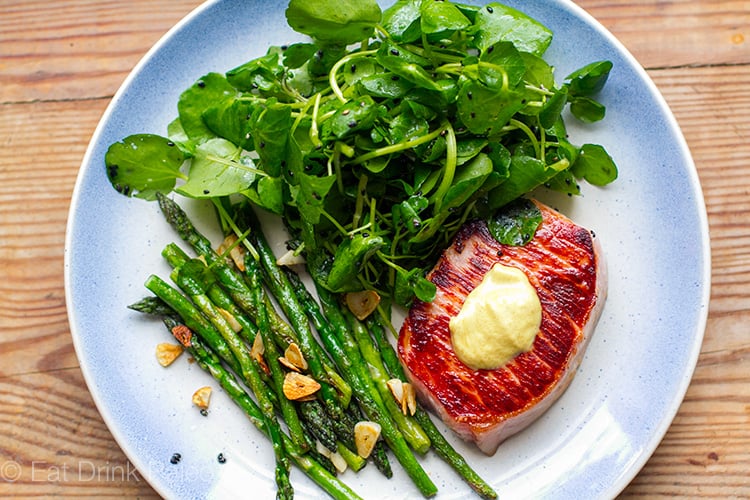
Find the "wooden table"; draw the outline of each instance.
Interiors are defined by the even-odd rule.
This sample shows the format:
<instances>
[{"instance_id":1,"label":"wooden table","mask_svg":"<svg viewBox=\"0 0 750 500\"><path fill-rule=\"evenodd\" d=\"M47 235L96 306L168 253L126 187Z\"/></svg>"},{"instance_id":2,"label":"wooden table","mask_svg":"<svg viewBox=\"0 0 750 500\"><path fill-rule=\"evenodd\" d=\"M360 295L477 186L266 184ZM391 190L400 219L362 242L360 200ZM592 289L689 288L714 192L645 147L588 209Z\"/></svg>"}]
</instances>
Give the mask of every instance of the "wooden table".
<instances>
[{"instance_id":1,"label":"wooden table","mask_svg":"<svg viewBox=\"0 0 750 500\"><path fill-rule=\"evenodd\" d=\"M63 286L63 240L71 194L82 157L96 125L116 89L144 53L172 25L199 4L199 0L90 0L24 1L0 0L0 207L0 456L0 496L157 496L144 479L130 465L100 417L83 380L69 332ZM647 69L675 113L694 155L706 200L712 238L713 288L707 331L694 378L678 414L661 445L622 496L750 497L750 0L579 0L579 4L611 30Z\"/></svg>"}]
</instances>

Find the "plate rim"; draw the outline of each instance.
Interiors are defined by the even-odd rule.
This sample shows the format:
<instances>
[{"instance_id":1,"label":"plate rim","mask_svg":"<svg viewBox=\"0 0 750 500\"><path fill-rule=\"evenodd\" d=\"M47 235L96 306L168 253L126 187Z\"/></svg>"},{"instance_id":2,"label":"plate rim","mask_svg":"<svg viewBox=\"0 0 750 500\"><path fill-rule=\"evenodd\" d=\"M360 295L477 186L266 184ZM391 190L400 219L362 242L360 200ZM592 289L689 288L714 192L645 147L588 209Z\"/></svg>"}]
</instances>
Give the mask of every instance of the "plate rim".
<instances>
[{"instance_id":1,"label":"plate rim","mask_svg":"<svg viewBox=\"0 0 750 500\"><path fill-rule=\"evenodd\" d=\"M705 335L708 320L711 289L712 262L708 216L704 195L695 163L688 144L677 120L664 97L647 71L623 44L604 26L583 8L570 0L544 0L552 3L563 4L616 47L638 73L659 105L661 114L667 121L683 157L687 161L684 165L695 200L697 223L701 236L700 247L701 261L695 264L701 268L700 312L696 317L687 363L668 407L670 411L665 413L659 421L659 426L652 431L646 443L608 491L616 495L622 492L633 480L647 463L666 435L682 405L694 375ZM83 356L83 341L76 325L77 311L71 284L72 280L71 250L75 244L73 240L73 229L76 224L76 213L84 195L82 187L87 168L91 163L94 147L108 124L109 119L133 80L137 78L143 68L180 29L189 24L206 10L224 0L207 0L193 9L162 35L132 68L117 90L101 117L93 133L81 162L71 197L66 226L64 248L64 282L67 316L74 348L84 380L97 409L112 436L124 453L150 485L162 496L168 496L171 490L162 478L145 475L148 468L135 451L128 439L124 437L101 393L90 365L82 362Z\"/></svg>"}]
</instances>

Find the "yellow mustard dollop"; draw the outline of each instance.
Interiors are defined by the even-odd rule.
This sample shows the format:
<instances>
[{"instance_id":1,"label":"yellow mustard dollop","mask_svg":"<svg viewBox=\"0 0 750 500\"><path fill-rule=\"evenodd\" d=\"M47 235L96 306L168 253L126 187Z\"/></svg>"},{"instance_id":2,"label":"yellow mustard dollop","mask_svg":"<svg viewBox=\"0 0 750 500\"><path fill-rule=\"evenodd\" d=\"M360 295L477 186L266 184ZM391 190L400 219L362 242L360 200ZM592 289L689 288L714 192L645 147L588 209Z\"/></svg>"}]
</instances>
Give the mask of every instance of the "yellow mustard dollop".
<instances>
[{"instance_id":1,"label":"yellow mustard dollop","mask_svg":"<svg viewBox=\"0 0 750 500\"><path fill-rule=\"evenodd\" d=\"M454 351L461 361L474 370L499 368L519 354L530 350L541 325L542 309L539 297L524 272L517 268L496 263L484 277L482 282L470 292L458 314L450 320L449 324Z\"/></svg>"}]
</instances>

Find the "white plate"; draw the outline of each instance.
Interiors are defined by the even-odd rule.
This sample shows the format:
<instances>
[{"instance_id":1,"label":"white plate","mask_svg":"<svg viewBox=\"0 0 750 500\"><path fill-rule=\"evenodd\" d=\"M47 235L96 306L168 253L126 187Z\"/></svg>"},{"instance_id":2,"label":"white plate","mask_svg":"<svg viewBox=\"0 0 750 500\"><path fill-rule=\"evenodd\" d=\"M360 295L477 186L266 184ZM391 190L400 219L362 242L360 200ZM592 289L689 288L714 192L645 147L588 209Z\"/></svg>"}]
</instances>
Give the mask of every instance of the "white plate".
<instances>
[{"instance_id":1,"label":"white plate","mask_svg":"<svg viewBox=\"0 0 750 500\"><path fill-rule=\"evenodd\" d=\"M710 267L707 220L698 178L684 139L662 98L641 67L609 33L577 6L565 0L507 1L549 26L556 35L546 57L557 69L558 79L588 62L609 58L615 65L601 99L609 110L604 122L591 126L570 124L573 142L603 143L620 167L620 179L605 189L585 185L582 198L549 200L569 216L596 232L606 251L610 276L609 297L601 320L576 379L565 394L537 423L502 445L495 456L487 457L450 437L471 463L505 498L541 497L578 498L615 496L631 481L658 445L677 411L692 376L704 332L710 288ZM138 65L116 95L98 127L83 162L72 201L65 252L66 290L71 330L81 367L96 404L114 437L143 477L165 497L195 498L245 496L252 490L254 499L274 497L273 458L269 444L221 391L215 391L209 416L201 417L189 401L193 390L213 380L184 356L168 370L154 362L154 345L170 338L165 328L125 308L147 294L143 283L150 273L169 276L159 254L165 244L178 239L159 214L158 205L117 195L106 179L103 157L109 144L139 131L163 134L175 115L178 94L206 72L227 70L264 53L269 44L280 45L301 39L285 25L284 2L253 0L216 0L204 4L171 30ZM385 482L373 467L342 476L359 494L374 499L420 496L394 460L394 479ZM440 490L438 498L472 497L472 492L432 455L423 461ZM296 469L292 477L298 497L320 497L320 490ZM192 203L187 208L199 218L199 226L209 232L214 222L209 210ZM177 465L169 463L176 451L183 457ZM219 452L228 459L223 465L217 462Z\"/></svg>"}]
</instances>

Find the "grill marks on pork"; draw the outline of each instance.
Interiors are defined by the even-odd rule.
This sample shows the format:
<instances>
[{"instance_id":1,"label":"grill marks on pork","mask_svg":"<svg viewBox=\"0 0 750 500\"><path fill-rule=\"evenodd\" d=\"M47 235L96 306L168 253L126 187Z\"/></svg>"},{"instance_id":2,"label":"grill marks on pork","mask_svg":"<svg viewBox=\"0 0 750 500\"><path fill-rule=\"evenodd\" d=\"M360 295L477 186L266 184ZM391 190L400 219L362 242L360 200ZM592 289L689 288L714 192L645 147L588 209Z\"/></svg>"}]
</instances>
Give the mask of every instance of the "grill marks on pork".
<instances>
[{"instance_id":1,"label":"grill marks on pork","mask_svg":"<svg viewBox=\"0 0 750 500\"><path fill-rule=\"evenodd\" d=\"M544 219L532 241L523 247L503 246L492 237L484 221L473 221L464 226L428 276L437 287L437 296L431 304L417 301L412 307L400 333L399 354L423 401L433 408L449 426L466 439L474 440L485 453L493 453L501 441L539 416L567 386L575 371L603 303L605 277L601 272L597 246L590 232L549 208L538 203ZM451 346L449 320L458 313L466 297L482 280L485 275L497 262L522 269L538 293L542 306L542 324L531 351L519 355L505 366L495 370L471 370L457 358Z\"/></svg>"}]
</instances>

